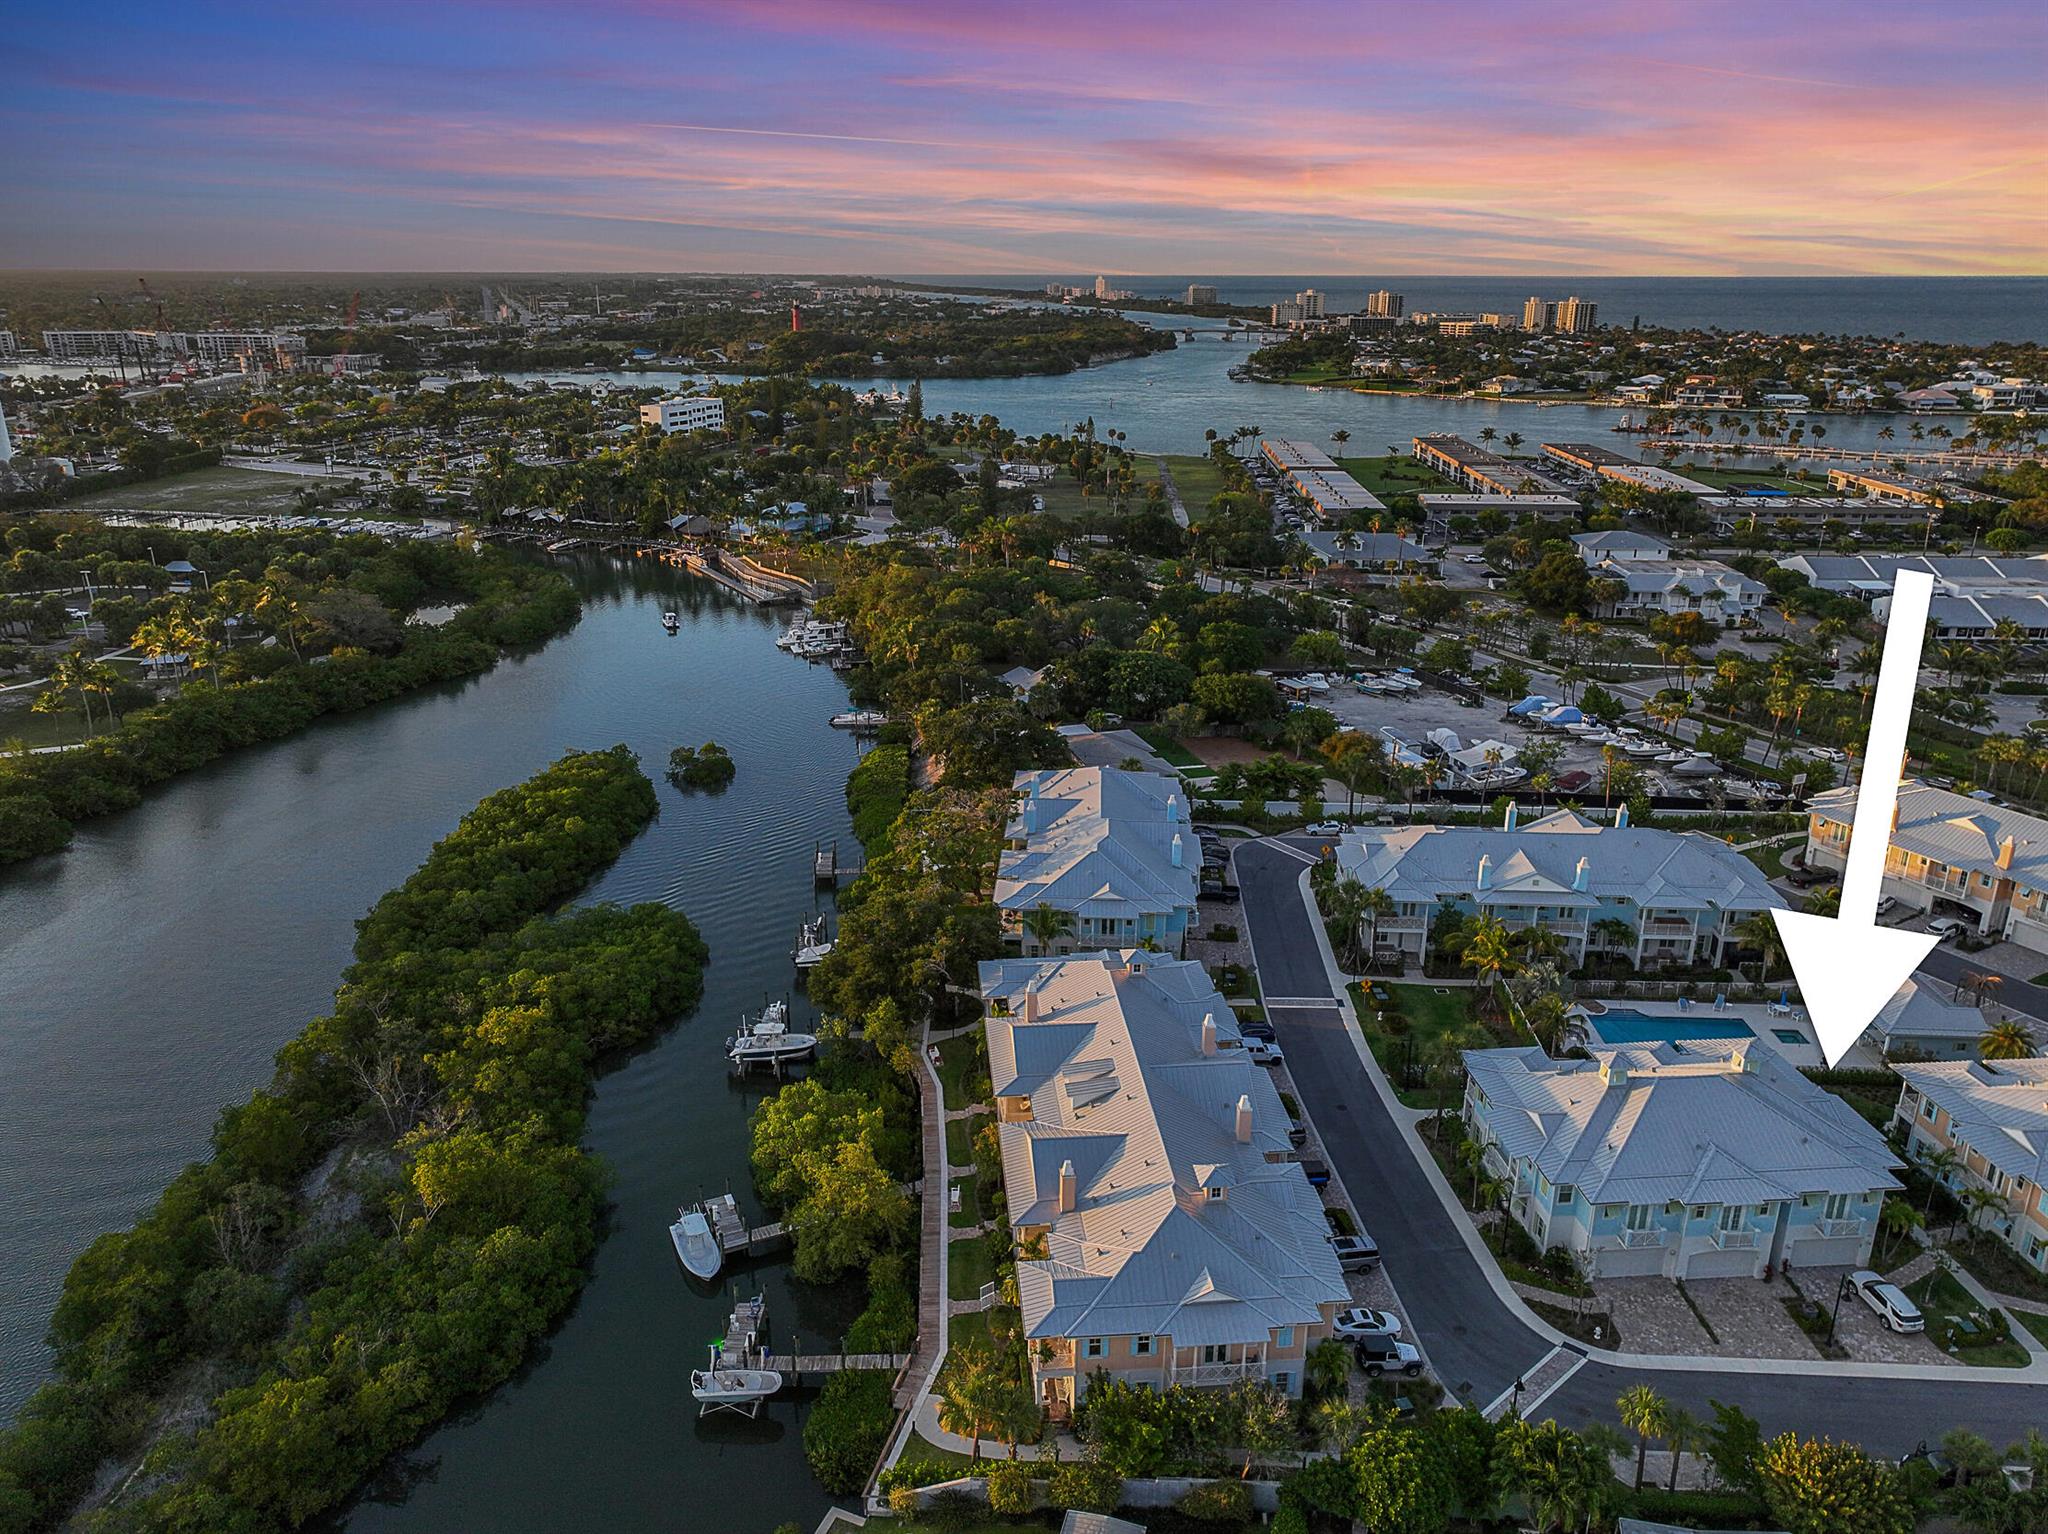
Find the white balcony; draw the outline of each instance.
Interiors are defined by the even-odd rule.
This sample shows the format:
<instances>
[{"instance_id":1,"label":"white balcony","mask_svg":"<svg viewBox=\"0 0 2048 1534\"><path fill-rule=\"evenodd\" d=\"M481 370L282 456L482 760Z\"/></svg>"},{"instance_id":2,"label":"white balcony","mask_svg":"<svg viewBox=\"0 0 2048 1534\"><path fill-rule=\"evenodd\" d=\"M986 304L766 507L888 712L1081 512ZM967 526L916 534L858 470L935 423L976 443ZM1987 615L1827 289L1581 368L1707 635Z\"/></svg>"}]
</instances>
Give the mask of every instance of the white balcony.
<instances>
[{"instance_id":1,"label":"white balcony","mask_svg":"<svg viewBox=\"0 0 2048 1534\"><path fill-rule=\"evenodd\" d=\"M1724 1249L1754 1249L1758 1243L1756 1231L1747 1229L1717 1230L1713 1238L1715 1245Z\"/></svg>"},{"instance_id":2,"label":"white balcony","mask_svg":"<svg viewBox=\"0 0 2048 1534\"><path fill-rule=\"evenodd\" d=\"M1668 1244L1669 1233L1662 1229L1645 1229L1643 1230L1625 1230L1621 1236L1621 1247L1628 1249L1659 1248Z\"/></svg>"},{"instance_id":3,"label":"white balcony","mask_svg":"<svg viewBox=\"0 0 2048 1534\"><path fill-rule=\"evenodd\" d=\"M1233 1385L1246 1380L1262 1380L1265 1376L1265 1359L1261 1357L1232 1362L1187 1364L1176 1361L1170 1373L1169 1383L1200 1387Z\"/></svg>"},{"instance_id":4,"label":"white balcony","mask_svg":"<svg viewBox=\"0 0 2048 1534\"><path fill-rule=\"evenodd\" d=\"M1817 1223L1819 1235L1825 1239L1840 1239L1861 1236L1866 1228L1867 1221L1861 1219L1824 1219Z\"/></svg>"}]
</instances>

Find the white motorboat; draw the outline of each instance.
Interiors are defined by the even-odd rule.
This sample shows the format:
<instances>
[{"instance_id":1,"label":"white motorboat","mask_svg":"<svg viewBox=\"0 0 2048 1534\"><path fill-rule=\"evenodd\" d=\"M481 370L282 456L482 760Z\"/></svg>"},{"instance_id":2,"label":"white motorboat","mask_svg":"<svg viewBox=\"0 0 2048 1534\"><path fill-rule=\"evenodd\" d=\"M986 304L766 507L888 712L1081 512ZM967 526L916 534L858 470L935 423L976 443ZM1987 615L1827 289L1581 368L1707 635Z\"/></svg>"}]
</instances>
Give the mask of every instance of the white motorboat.
<instances>
[{"instance_id":1,"label":"white motorboat","mask_svg":"<svg viewBox=\"0 0 2048 1534\"><path fill-rule=\"evenodd\" d=\"M1331 690L1328 678L1320 673L1310 673L1299 678L1300 683L1313 693L1327 693Z\"/></svg>"},{"instance_id":2,"label":"white motorboat","mask_svg":"<svg viewBox=\"0 0 2048 1534\"><path fill-rule=\"evenodd\" d=\"M711 1367L691 1371L691 1392L694 1398L708 1407L743 1406L762 1401L780 1391L783 1385L783 1376L776 1370L727 1366L719 1362L718 1350L713 1348Z\"/></svg>"},{"instance_id":3,"label":"white motorboat","mask_svg":"<svg viewBox=\"0 0 2048 1534\"><path fill-rule=\"evenodd\" d=\"M830 724L835 727L859 731L866 730L878 730L889 722L888 713L878 710L867 709L842 712L831 717Z\"/></svg>"},{"instance_id":4,"label":"white motorboat","mask_svg":"<svg viewBox=\"0 0 2048 1534\"><path fill-rule=\"evenodd\" d=\"M809 1059L816 1053L817 1039L813 1034L791 1032L788 1028L789 1007L786 1001L775 1001L768 1004L758 1018L742 1017L741 1030L727 1041L728 1059L742 1069L757 1065L776 1067Z\"/></svg>"},{"instance_id":5,"label":"white motorboat","mask_svg":"<svg viewBox=\"0 0 2048 1534\"><path fill-rule=\"evenodd\" d=\"M1685 762L1692 758L1692 753L1682 749L1673 749L1660 752L1656 759L1660 762L1670 764Z\"/></svg>"},{"instance_id":6,"label":"white motorboat","mask_svg":"<svg viewBox=\"0 0 2048 1534\"><path fill-rule=\"evenodd\" d=\"M698 1278L708 1280L715 1278L722 1266L722 1252L709 1220L700 1208L686 1207L679 1211L678 1220L669 1228L676 1253L687 1271Z\"/></svg>"},{"instance_id":7,"label":"white motorboat","mask_svg":"<svg viewBox=\"0 0 2048 1534\"><path fill-rule=\"evenodd\" d=\"M674 611L668 611L663 613L661 621L664 628L671 634L675 633L680 629L680 615Z\"/></svg>"},{"instance_id":8,"label":"white motorboat","mask_svg":"<svg viewBox=\"0 0 2048 1534\"><path fill-rule=\"evenodd\" d=\"M796 968L801 972L813 968L831 954L835 944L828 934L827 918L821 913L813 920L802 924L798 941L793 957Z\"/></svg>"},{"instance_id":9,"label":"white motorboat","mask_svg":"<svg viewBox=\"0 0 2048 1534\"><path fill-rule=\"evenodd\" d=\"M1661 758L1665 749L1661 742L1640 738L1622 741L1623 746L1631 756L1642 758Z\"/></svg>"}]
</instances>

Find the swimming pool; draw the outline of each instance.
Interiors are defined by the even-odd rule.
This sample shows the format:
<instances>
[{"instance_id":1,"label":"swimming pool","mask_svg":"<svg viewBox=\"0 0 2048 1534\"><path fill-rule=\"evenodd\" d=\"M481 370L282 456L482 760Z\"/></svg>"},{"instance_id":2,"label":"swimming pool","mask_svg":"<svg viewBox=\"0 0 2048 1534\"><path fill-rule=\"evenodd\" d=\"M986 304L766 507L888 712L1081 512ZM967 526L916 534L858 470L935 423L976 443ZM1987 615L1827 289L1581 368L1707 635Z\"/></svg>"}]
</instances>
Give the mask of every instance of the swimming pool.
<instances>
[{"instance_id":1,"label":"swimming pool","mask_svg":"<svg viewBox=\"0 0 2048 1534\"><path fill-rule=\"evenodd\" d=\"M1739 1020L1698 1012L1676 1015L1650 1015L1632 1009L1610 1008L1601 1014L1589 1017L1588 1026L1602 1042L1612 1045L1667 1041L1677 1039L1743 1039L1755 1037L1754 1030Z\"/></svg>"}]
</instances>

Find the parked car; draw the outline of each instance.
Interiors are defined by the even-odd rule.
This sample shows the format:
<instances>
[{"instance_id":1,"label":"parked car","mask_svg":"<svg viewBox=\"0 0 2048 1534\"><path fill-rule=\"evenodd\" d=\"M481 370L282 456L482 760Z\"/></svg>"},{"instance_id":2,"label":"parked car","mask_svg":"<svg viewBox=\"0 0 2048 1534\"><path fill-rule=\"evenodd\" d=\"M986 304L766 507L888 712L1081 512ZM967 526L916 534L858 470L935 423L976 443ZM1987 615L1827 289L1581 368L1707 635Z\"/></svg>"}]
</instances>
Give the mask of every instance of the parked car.
<instances>
[{"instance_id":1,"label":"parked car","mask_svg":"<svg viewBox=\"0 0 2048 1534\"><path fill-rule=\"evenodd\" d=\"M1805 754L1812 758L1833 763L1841 763L1846 761L1846 753L1840 749L1824 746L1809 746L1804 748Z\"/></svg>"},{"instance_id":2,"label":"parked car","mask_svg":"<svg viewBox=\"0 0 2048 1534\"><path fill-rule=\"evenodd\" d=\"M1876 905L1876 914L1881 917L1896 909L1899 903L1896 897L1886 895L1880 897Z\"/></svg>"},{"instance_id":3,"label":"parked car","mask_svg":"<svg viewBox=\"0 0 2048 1534\"><path fill-rule=\"evenodd\" d=\"M1460 556L1462 563L1474 565L1484 564L1487 560L1483 554L1467 554Z\"/></svg>"},{"instance_id":4,"label":"parked car","mask_svg":"<svg viewBox=\"0 0 2048 1534\"><path fill-rule=\"evenodd\" d=\"M1336 1337L1344 1339L1356 1339L1368 1337L1400 1337L1402 1330L1402 1323L1399 1317L1388 1311L1359 1307L1351 1307L1339 1312L1334 1319L1333 1332Z\"/></svg>"},{"instance_id":5,"label":"parked car","mask_svg":"<svg viewBox=\"0 0 2048 1534\"><path fill-rule=\"evenodd\" d=\"M1288 1138L1291 1145L1298 1149L1306 1144L1308 1137L1308 1132L1306 1126L1298 1120L1290 1120L1288 1131Z\"/></svg>"},{"instance_id":6,"label":"parked car","mask_svg":"<svg viewBox=\"0 0 2048 1534\"><path fill-rule=\"evenodd\" d=\"M1873 1270L1858 1270L1850 1275L1850 1283L1887 1328L1900 1333L1922 1332L1925 1328L1924 1318L1916 1305L1896 1286Z\"/></svg>"},{"instance_id":7,"label":"parked car","mask_svg":"<svg viewBox=\"0 0 2048 1534\"><path fill-rule=\"evenodd\" d=\"M1420 1351L1412 1345L1392 1337L1362 1337L1354 1340L1354 1353L1360 1367L1368 1377L1377 1378L1391 1369L1408 1378L1420 1377L1423 1369Z\"/></svg>"},{"instance_id":8,"label":"parked car","mask_svg":"<svg viewBox=\"0 0 2048 1534\"><path fill-rule=\"evenodd\" d=\"M1344 828L1339 821L1326 820L1308 824L1303 828L1307 834L1315 836L1340 836Z\"/></svg>"},{"instance_id":9,"label":"parked car","mask_svg":"<svg viewBox=\"0 0 2048 1534\"><path fill-rule=\"evenodd\" d=\"M1382 1258L1376 1244L1369 1235L1361 1233L1357 1235L1331 1235L1328 1239L1339 1260L1340 1268L1346 1272L1364 1272L1379 1268Z\"/></svg>"},{"instance_id":10,"label":"parked car","mask_svg":"<svg viewBox=\"0 0 2048 1534\"><path fill-rule=\"evenodd\" d=\"M1309 1183L1314 1187L1319 1188L1328 1184L1331 1174L1327 1164L1318 1159L1307 1159L1299 1162Z\"/></svg>"},{"instance_id":11,"label":"parked car","mask_svg":"<svg viewBox=\"0 0 2048 1534\"><path fill-rule=\"evenodd\" d=\"M1959 919L1948 917L1938 917L1928 922L1926 931L1936 936L1938 941L1943 942L1960 936L1968 930L1967 924Z\"/></svg>"},{"instance_id":12,"label":"parked car","mask_svg":"<svg viewBox=\"0 0 2048 1534\"><path fill-rule=\"evenodd\" d=\"M1279 1064L1284 1058L1282 1050L1276 1042L1254 1037L1245 1039L1244 1046L1247 1056L1258 1064L1270 1066Z\"/></svg>"},{"instance_id":13,"label":"parked car","mask_svg":"<svg viewBox=\"0 0 2048 1534\"><path fill-rule=\"evenodd\" d=\"M1277 1036L1271 1024L1262 1020L1242 1020L1239 1024L1240 1033L1247 1039L1257 1039L1268 1042L1273 1042Z\"/></svg>"}]
</instances>

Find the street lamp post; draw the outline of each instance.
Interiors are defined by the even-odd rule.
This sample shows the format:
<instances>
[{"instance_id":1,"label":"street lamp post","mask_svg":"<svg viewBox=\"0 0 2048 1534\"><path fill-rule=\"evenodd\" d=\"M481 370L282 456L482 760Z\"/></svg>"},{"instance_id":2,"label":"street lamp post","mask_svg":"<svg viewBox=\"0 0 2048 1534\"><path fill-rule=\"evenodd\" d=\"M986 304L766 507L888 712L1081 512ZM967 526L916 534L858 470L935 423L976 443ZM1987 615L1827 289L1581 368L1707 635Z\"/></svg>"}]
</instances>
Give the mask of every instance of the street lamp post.
<instances>
[{"instance_id":1,"label":"street lamp post","mask_svg":"<svg viewBox=\"0 0 2048 1534\"><path fill-rule=\"evenodd\" d=\"M1827 1342L1830 1346L1835 1342L1836 1329L1842 1300L1853 1288L1850 1278L1845 1275L1840 1279L1831 1314Z\"/></svg>"}]
</instances>

